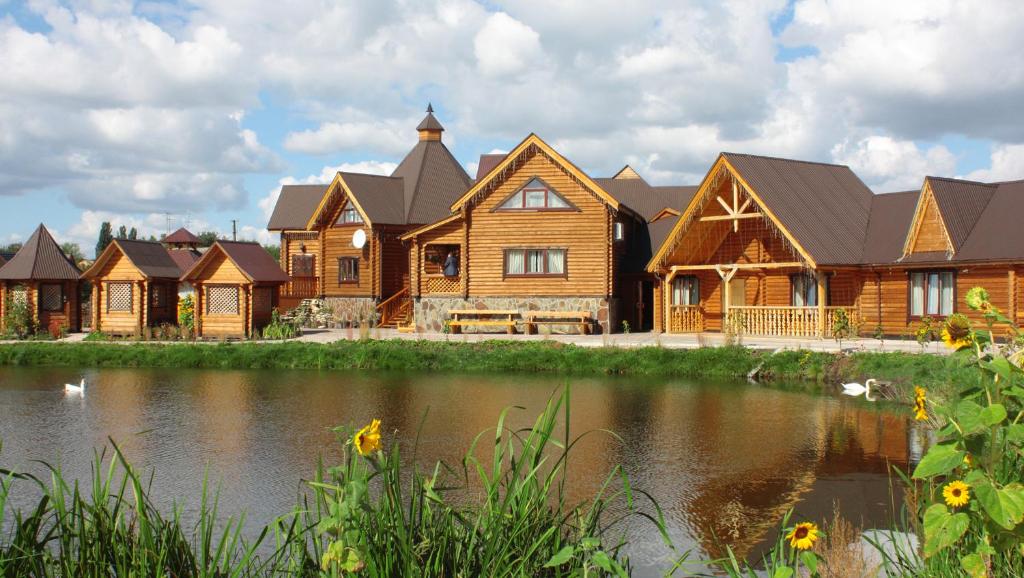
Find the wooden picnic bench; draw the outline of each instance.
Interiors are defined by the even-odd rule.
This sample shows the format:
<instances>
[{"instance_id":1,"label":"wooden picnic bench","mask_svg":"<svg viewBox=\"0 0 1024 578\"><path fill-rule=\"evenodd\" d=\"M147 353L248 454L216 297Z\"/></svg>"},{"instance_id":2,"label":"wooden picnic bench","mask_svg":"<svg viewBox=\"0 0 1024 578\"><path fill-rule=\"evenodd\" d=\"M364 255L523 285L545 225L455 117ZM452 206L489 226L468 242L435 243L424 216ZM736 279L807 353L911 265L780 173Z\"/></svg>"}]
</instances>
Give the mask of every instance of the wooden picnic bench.
<instances>
[{"instance_id":1,"label":"wooden picnic bench","mask_svg":"<svg viewBox=\"0 0 1024 578\"><path fill-rule=\"evenodd\" d=\"M508 334L515 334L516 317L520 313L516 310L469 309L471 310L448 310L451 319L446 323L454 335L460 333L462 327L470 325L477 326L505 326Z\"/></svg>"},{"instance_id":2,"label":"wooden picnic bench","mask_svg":"<svg viewBox=\"0 0 1024 578\"><path fill-rule=\"evenodd\" d=\"M589 333L592 321L592 314L588 311L530 311L525 314L525 329L527 334L531 334L536 333L537 325L545 324L552 325L578 325L580 329L581 334L585 334Z\"/></svg>"}]
</instances>

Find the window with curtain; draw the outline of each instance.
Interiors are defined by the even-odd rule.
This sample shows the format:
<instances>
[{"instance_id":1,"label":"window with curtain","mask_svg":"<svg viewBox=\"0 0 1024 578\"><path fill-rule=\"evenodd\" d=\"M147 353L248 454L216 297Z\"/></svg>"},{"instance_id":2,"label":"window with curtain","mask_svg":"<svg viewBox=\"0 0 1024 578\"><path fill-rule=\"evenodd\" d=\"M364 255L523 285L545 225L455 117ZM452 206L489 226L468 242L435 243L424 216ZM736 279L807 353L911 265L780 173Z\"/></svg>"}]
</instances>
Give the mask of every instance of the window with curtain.
<instances>
[{"instance_id":1,"label":"window with curtain","mask_svg":"<svg viewBox=\"0 0 1024 578\"><path fill-rule=\"evenodd\" d=\"M342 257L338 259L338 283L358 283L359 279L359 263L358 258L346 257Z\"/></svg>"},{"instance_id":2,"label":"window with curtain","mask_svg":"<svg viewBox=\"0 0 1024 578\"><path fill-rule=\"evenodd\" d=\"M534 178L518 191L509 197L499 206L498 210L565 210L573 208L564 198L552 189L548 185L538 178Z\"/></svg>"},{"instance_id":3,"label":"window with curtain","mask_svg":"<svg viewBox=\"0 0 1024 578\"><path fill-rule=\"evenodd\" d=\"M566 249L506 249L504 256L506 276L564 276L566 272Z\"/></svg>"},{"instance_id":4,"label":"window with curtain","mask_svg":"<svg viewBox=\"0 0 1024 578\"><path fill-rule=\"evenodd\" d=\"M699 282L697 276L678 276L673 279L672 284L672 292L671 301L672 305L685 306L692 306L699 305Z\"/></svg>"},{"instance_id":5,"label":"window with curtain","mask_svg":"<svg viewBox=\"0 0 1024 578\"><path fill-rule=\"evenodd\" d=\"M813 274L802 273L791 276L791 305L799 307L816 307L818 304L818 286L816 278ZM826 276L826 284L825 288L826 300L825 305L828 305L827 299L829 292L828 279Z\"/></svg>"},{"instance_id":6,"label":"window with curtain","mask_svg":"<svg viewBox=\"0 0 1024 578\"><path fill-rule=\"evenodd\" d=\"M909 273L909 289L910 313L911 317L936 316L948 316L954 312L955 300L955 277L953 271L917 271Z\"/></svg>"}]
</instances>

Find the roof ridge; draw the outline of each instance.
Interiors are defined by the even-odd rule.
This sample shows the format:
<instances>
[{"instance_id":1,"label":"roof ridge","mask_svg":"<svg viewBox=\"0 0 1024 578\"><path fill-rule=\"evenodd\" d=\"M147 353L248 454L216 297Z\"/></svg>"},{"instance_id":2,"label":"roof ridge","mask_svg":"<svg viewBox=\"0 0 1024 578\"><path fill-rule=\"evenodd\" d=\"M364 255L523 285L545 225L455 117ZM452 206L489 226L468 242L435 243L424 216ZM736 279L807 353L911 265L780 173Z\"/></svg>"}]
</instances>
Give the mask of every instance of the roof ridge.
<instances>
[{"instance_id":1,"label":"roof ridge","mask_svg":"<svg viewBox=\"0 0 1024 578\"><path fill-rule=\"evenodd\" d=\"M853 172L849 165L836 163L829 163L821 161L813 161L798 159L794 159L782 157L765 155L761 155L746 153L735 153L726 151L722 151L721 154L724 155L741 156L751 158L758 158L783 161L797 163L823 166L836 167L849 169Z\"/></svg>"},{"instance_id":2,"label":"roof ridge","mask_svg":"<svg viewBox=\"0 0 1024 578\"><path fill-rule=\"evenodd\" d=\"M980 181L950 177L935 176L931 175L926 175L925 180L937 180L961 183L971 184L989 187L996 187L999 183L988 183Z\"/></svg>"}]
</instances>

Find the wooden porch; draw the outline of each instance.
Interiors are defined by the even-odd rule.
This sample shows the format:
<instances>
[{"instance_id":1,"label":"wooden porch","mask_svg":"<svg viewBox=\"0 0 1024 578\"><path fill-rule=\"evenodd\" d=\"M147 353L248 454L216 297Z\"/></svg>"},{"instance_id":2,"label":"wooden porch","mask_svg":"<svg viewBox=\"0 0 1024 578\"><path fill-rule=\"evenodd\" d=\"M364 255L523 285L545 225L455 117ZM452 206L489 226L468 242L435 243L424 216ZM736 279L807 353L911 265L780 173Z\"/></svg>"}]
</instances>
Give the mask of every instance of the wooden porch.
<instances>
[{"instance_id":1,"label":"wooden porch","mask_svg":"<svg viewBox=\"0 0 1024 578\"><path fill-rule=\"evenodd\" d=\"M833 337L833 328L839 311L843 311L847 316L851 328L856 328L859 323L857 308L853 307L830 306L822 308L814 307L780 306L730 306L726 315L725 326L734 328L738 333L755 336L829 338ZM686 306L670 306L669 333L700 333L706 331L706 314L704 308L698 305Z\"/></svg>"}]
</instances>

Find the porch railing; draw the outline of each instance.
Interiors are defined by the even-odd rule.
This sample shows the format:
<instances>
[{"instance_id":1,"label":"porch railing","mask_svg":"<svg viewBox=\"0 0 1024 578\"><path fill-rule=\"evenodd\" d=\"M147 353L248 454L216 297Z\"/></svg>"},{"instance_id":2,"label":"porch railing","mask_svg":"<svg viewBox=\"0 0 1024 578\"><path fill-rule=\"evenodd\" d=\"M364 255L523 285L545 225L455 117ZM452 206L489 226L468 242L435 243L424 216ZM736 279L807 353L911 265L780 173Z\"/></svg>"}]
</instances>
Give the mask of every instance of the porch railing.
<instances>
[{"instance_id":1,"label":"porch railing","mask_svg":"<svg viewBox=\"0 0 1024 578\"><path fill-rule=\"evenodd\" d=\"M282 294L287 297L306 298L311 298L316 297L319 293L319 277L292 277L290 281L284 286Z\"/></svg>"},{"instance_id":2,"label":"porch railing","mask_svg":"<svg viewBox=\"0 0 1024 578\"><path fill-rule=\"evenodd\" d=\"M817 307L734 306L729 308L730 320L742 333L750 335L797 337L816 337L820 336L819 311ZM845 310L851 326L851 333L856 334L858 321L855 308L846 307L825 307L824 337L831 337L837 311Z\"/></svg>"},{"instance_id":3,"label":"porch railing","mask_svg":"<svg viewBox=\"0 0 1024 578\"><path fill-rule=\"evenodd\" d=\"M704 331L704 314L700 307L696 305L687 306L673 305L670 309L669 331L673 333L698 333Z\"/></svg>"},{"instance_id":4,"label":"porch railing","mask_svg":"<svg viewBox=\"0 0 1024 578\"><path fill-rule=\"evenodd\" d=\"M461 290L461 276L448 276L433 274L427 274L424 276L425 286L424 294L458 294Z\"/></svg>"}]
</instances>

